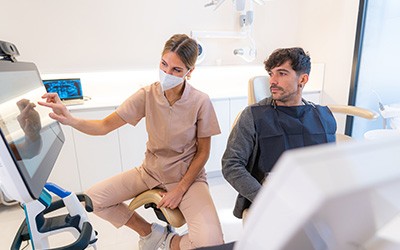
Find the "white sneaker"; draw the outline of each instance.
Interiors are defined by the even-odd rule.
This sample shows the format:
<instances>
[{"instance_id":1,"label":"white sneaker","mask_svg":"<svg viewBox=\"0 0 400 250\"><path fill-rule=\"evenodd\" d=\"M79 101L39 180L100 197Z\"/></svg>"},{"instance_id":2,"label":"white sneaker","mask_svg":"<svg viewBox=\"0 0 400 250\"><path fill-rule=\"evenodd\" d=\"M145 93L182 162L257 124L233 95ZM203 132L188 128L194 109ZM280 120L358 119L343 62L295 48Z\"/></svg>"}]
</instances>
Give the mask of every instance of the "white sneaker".
<instances>
[{"instance_id":1,"label":"white sneaker","mask_svg":"<svg viewBox=\"0 0 400 250\"><path fill-rule=\"evenodd\" d=\"M164 240L163 244L159 247L164 250L168 250L172 249L170 247L172 239L175 235L176 235L178 234L173 231L171 231L171 233L170 231L166 237L165 242Z\"/></svg>"},{"instance_id":2,"label":"white sneaker","mask_svg":"<svg viewBox=\"0 0 400 250\"><path fill-rule=\"evenodd\" d=\"M163 244L166 239L168 232L167 228L160 225L156 223L153 223L151 227L151 232L148 236L142 237L140 235L139 245L139 249L142 250L156 250Z\"/></svg>"}]
</instances>

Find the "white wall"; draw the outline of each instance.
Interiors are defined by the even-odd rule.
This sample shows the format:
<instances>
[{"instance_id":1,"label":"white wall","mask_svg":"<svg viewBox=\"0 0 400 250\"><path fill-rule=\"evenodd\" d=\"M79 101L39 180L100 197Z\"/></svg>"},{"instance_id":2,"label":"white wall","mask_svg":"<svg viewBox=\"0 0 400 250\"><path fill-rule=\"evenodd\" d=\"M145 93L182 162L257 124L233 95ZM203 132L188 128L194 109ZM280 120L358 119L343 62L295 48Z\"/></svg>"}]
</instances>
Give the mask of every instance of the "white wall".
<instances>
[{"instance_id":1,"label":"white wall","mask_svg":"<svg viewBox=\"0 0 400 250\"><path fill-rule=\"evenodd\" d=\"M43 73L87 71L110 70L157 67L164 43L173 33L184 33L189 34L191 30L235 30L237 24L233 8L232 1L228 0L216 11L211 8L204 8L205 1L201 0L189 1L181 0L157 1L107 0L70 0L66 1L42 0L37 1L25 0L7 1L2 2L1 28L0 39L15 43L22 54L21 59L34 61ZM220 49L221 41L210 41L206 44L211 50L208 55L216 54L215 58L222 58L224 64L232 64L245 63L240 59L233 56L233 46L237 42L223 39L224 50ZM215 59L208 58L207 64L215 64ZM256 10L267 7L255 6ZM15 10L6 13L4 9ZM262 23L262 15L258 21Z\"/></svg>"},{"instance_id":2,"label":"white wall","mask_svg":"<svg viewBox=\"0 0 400 250\"><path fill-rule=\"evenodd\" d=\"M299 43L310 51L313 60L319 62L325 62L325 78L322 96L322 104L347 104L351 78L355 37L358 12L359 1L355 0L302 0L301 17L301 21L300 30L298 34ZM338 131L344 131L345 123L345 116L338 116Z\"/></svg>"},{"instance_id":3,"label":"white wall","mask_svg":"<svg viewBox=\"0 0 400 250\"><path fill-rule=\"evenodd\" d=\"M15 43L21 54L18 60L35 62L42 73L54 73L127 70L157 67L164 42L174 33L184 33L189 34L191 30L233 31L238 29L237 18L231 0L226 0L216 12L211 8L205 8L204 4L211 0L171 0L167 1L97 0L35 0L0 0L2 11L0 18L0 39ZM268 54L278 47L301 46L310 52L313 62L325 63L325 78L322 102L326 104L333 103L347 104L352 62L358 4L358 0L276 0L267 2L264 6L255 5L254 36L258 51L257 59L250 64L260 65ZM223 39L203 39L203 43L207 50L207 56L202 65L216 65L217 61L224 65L249 64L234 56L232 52L234 48L240 47L247 41Z\"/></svg>"}]
</instances>

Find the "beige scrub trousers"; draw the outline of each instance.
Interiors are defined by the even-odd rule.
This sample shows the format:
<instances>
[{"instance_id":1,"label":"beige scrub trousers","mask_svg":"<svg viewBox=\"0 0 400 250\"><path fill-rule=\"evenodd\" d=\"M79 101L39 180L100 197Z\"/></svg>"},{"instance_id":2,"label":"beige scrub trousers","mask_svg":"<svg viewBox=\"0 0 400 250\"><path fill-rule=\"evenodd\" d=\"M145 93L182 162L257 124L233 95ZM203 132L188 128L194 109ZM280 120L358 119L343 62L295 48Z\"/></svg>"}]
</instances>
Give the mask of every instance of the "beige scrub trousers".
<instances>
[{"instance_id":1,"label":"beige scrub trousers","mask_svg":"<svg viewBox=\"0 0 400 250\"><path fill-rule=\"evenodd\" d=\"M146 118L146 128L148 135L147 147L142 165L107 179L91 187L87 192L94 204L94 213L118 227L124 226L133 214L123 202L133 198L144 191L158 187L168 191L174 188L185 174L197 150L196 142L198 138L208 137L219 134L220 130L214 109L209 97L186 82L183 94L180 99L171 106L161 90L160 84L156 82L137 91L119 106L116 111L118 115L128 123L134 126L144 117ZM188 226L188 233L182 237L180 245L181 249L185 249L222 244L223 238L220 222L212 199L209 191L204 167L199 173L195 181L184 195L179 207L184 216Z\"/></svg>"}]
</instances>

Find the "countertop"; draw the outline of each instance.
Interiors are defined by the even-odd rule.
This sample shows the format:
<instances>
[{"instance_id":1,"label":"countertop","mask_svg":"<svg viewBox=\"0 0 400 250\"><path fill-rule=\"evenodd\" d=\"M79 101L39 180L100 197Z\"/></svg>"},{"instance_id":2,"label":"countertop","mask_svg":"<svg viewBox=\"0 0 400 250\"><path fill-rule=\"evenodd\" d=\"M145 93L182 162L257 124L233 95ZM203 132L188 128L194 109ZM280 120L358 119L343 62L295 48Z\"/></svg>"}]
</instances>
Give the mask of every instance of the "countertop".
<instances>
[{"instance_id":1,"label":"countertop","mask_svg":"<svg viewBox=\"0 0 400 250\"><path fill-rule=\"evenodd\" d=\"M83 93L88 99L83 105L68 106L72 110L117 107L127 98L134 93L140 88L151 83L158 81L158 69L139 69L137 70L125 71L103 72L61 73L63 74L42 74L42 79L80 78L82 83ZM212 100L242 98L247 98L247 94L248 82L250 78L259 75L266 75L267 73L262 66L211 66L209 67L196 67L189 82L194 87L208 94ZM305 93L316 93L321 92L323 84L324 68L324 64L312 64L312 72L304 90Z\"/></svg>"}]
</instances>

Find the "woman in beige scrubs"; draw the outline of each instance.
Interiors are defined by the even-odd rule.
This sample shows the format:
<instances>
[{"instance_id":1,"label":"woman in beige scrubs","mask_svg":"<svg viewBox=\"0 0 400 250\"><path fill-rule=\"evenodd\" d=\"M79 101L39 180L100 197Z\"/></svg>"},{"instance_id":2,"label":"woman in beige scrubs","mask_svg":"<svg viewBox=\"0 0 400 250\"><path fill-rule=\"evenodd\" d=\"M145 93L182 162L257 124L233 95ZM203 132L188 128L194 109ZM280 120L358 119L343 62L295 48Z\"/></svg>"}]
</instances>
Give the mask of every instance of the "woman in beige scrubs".
<instances>
[{"instance_id":1,"label":"woman in beige scrubs","mask_svg":"<svg viewBox=\"0 0 400 250\"><path fill-rule=\"evenodd\" d=\"M163 50L160 65L160 81L142 88L127 99L111 114L102 120L86 120L73 117L55 93L47 93L42 97L47 100L38 104L52 108L51 118L89 135L104 135L128 123L134 126L145 116L148 135L147 147L142 165L107 179L95 185L87 191L94 204L94 213L118 227L125 225L136 231L140 236L139 249L152 250L161 247L168 249L191 249L199 247L223 244L223 237L219 219L207 185L204 166L209 157L211 136L219 134L220 130L213 106L208 96L191 86L186 80L193 72L198 53L198 49L196 41L183 34L178 34L171 37L166 43ZM186 220L188 228L188 233L184 235L179 235L156 223L150 224L135 212L129 210L124 201L131 199L145 191L156 187L164 189L163 197L158 206L162 207L175 208L179 207Z\"/></svg>"}]
</instances>

